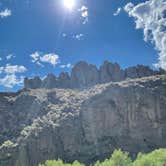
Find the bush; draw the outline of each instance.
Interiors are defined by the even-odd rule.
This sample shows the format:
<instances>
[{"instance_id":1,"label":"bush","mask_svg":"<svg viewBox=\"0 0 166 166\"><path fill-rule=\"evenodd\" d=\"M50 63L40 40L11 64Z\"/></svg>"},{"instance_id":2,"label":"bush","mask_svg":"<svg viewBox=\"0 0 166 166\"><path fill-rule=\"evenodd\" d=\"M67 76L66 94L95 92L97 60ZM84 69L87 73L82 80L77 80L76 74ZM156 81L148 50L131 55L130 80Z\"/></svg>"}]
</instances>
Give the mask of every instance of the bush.
<instances>
[{"instance_id":1,"label":"bush","mask_svg":"<svg viewBox=\"0 0 166 166\"><path fill-rule=\"evenodd\" d=\"M123 152L120 150L115 150L112 155L110 159L106 159L105 161L100 163L99 161L96 162L94 166L132 166L132 161L128 155L128 154L127 152Z\"/></svg>"},{"instance_id":2,"label":"bush","mask_svg":"<svg viewBox=\"0 0 166 166\"><path fill-rule=\"evenodd\" d=\"M143 154L139 153L136 160L134 161L133 166L166 166L166 149L158 149L160 150L156 150L148 154Z\"/></svg>"},{"instance_id":3,"label":"bush","mask_svg":"<svg viewBox=\"0 0 166 166\"><path fill-rule=\"evenodd\" d=\"M85 166L85 165L78 162L79 161L75 161L71 164L67 163L64 163L62 160L58 159L59 160L48 160L43 164L39 164L39 166Z\"/></svg>"},{"instance_id":4,"label":"bush","mask_svg":"<svg viewBox=\"0 0 166 166\"><path fill-rule=\"evenodd\" d=\"M138 154L136 160L132 162L132 161L127 152L123 152L120 150L115 150L112 155L110 159L106 159L106 160L102 162L98 161L93 165L96 166L166 166L166 149L158 149L160 150L156 150L148 154L144 154L140 153ZM80 163L77 161L75 161L71 164L65 163L61 160L49 160L44 163L46 164L39 164L39 166L85 166L85 165Z\"/></svg>"}]
</instances>

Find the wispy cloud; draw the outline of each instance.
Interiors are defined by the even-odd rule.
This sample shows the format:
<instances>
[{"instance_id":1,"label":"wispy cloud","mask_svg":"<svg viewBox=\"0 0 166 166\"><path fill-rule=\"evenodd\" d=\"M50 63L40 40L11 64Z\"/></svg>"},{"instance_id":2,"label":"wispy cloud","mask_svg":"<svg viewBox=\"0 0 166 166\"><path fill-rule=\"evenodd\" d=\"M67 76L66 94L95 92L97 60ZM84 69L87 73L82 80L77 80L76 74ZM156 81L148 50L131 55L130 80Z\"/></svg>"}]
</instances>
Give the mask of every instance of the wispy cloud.
<instances>
[{"instance_id":1,"label":"wispy cloud","mask_svg":"<svg viewBox=\"0 0 166 166\"><path fill-rule=\"evenodd\" d=\"M149 40L150 41L154 44L159 53L158 63L154 65L157 67L160 67L164 69L166 69L166 1L164 0L149 0L135 5L132 3L131 2L125 5L124 10L128 13L130 17L134 17L136 25L136 29L143 29L144 35L144 40L147 41Z\"/></svg>"},{"instance_id":2,"label":"wispy cloud","mask_svg":"<svg viewBox=\"0 0 166 166\"><path fill-rule=\"evenodd\" d=\"M115 12L115 13L112 14L115 16L119 15L122 9L120 6Z\"/></svg>"},{"instance_id":3,"label":"wispy cloud","mask_svg":"<svg viewBox=\"0 0 166 166\"><path fill-rule=\"evenodd\" d=\"M37 51L29 56L32 58L32 62L37 64L38 65L42 67L44 67L44 64L42 63L47 63L52 65L54 66L60 62L59 57L57 54L53 53L43 54Z\"/></svg>"},{"instance_id":4,"label":"wispy cloud","mask_svg":"<svg viewBox=\"0 0 166 166\"><path fill-rule=\"evenodd\" d=\"M10 54L6 56L6 59L9 60L13 58L14 58L16 57L12 54Z\"/></svg>"},{"instance_id":5,"label":"wispy cloud","mask_svg":"<svg viewBox=\"0 0 166 166\"><path fill-rule=\"evenodd\" d=\"M77 35L73 35L73 39L74 38L78 40L83 40L84 36L83 34L75 34Z\"/></svg>"},{"instance_id":6,"label":"wispy cloud","mask_svg":"<svg viewBox=\"0 0 166 166\"><path fill-rule=\"evenodd\" d=\"M62 33L62 37L65 38L69 38L67 39L71 38L72 40L72 38L78 40L79 40L79 41L84 39L85 35L81 33L75 34L70 34Z\"/></svg>"},{"instance_id":7,"label":"wispy cloud","mask_svg":"<svg viewBox=\"0 0 166 166\"><path fill-rule=\"evenodd\" d=\"M23 75L19 75L27 71L27 69L23 66L13 65L7 64L6 66L2 67L0 67L0 85L5 87L12 88L17 85L18 86L19 86L23 83L24 77Z\"/></svg>"},{"instance_id":8,"label":"wispy cloud","mask_svg":"<svg viewBox=\"0 0 166 166\"><path fill-rule=\"evenodd\" d=\"M24 78L24 76L21 76L19 77L14 74L12 74L8 75L4 76L6 77L0 78L0 85L8 88L13 88L14 86L18 86L22 85Z\"/></svg>"},{"instance_id":9,"label":"wispy cloud","mask_svg":"<svg viewBox=\"0 0 166 166\"><path fill-rule=\"evenodd\" d=\"M87 7L83 5L78 11L81 12L82 23L85 24L88 22L88 15L89 17L88 8Z\"/></svg>"},{"instance_id":10,"label":"wispy cloud","mask_svg":"<svg viewBox=\"0 0 166 166\"><path fill-rule=\"evenodd\" d=\"M0 17L3 18L11 16L12 12L10 11L12 10L6 9L2 11L0 11Z\"/></svg>"},{"instance_id":11,"label":"wispy cloud","mask_svg":"<svg viewBox=\"0 0 166 166\"><path fill-rule=\"evenodd\" d=\"M65 37L63 38L67 37L67 34L66 33L62 33L62 37Z\"/></svg>"},{"instance_id":12,"label":"wispy cloud","mask_svg":"<svg viewBox=\"0 0 166 166\"><path fill-rule=\"evenodd\" d=\"M71 63L67 63L67 64L60 65L60 68L71 68L73 65Z\"/></svg>"},{"instance_id":13,"label":"wispy cloud","mask_svg":"<svg viewBox=\"0 0 166 166\"><path fill-rule=\"evenodd\" d=\"M28 70L23 66L13 65L8 64L4 67L2 67L2 71L7 74L13 74L18 73L22 73Z\"/></svg>"},{"instance_id":14,"label":"wispy cloud","mask_svg":"<svg viewBox=\"0 0 166 166\"><path fill-rule=\"evenodd\" d=\"M4 67L0 67L0 75L3 71Z\"/></svg>"}]
</instances>

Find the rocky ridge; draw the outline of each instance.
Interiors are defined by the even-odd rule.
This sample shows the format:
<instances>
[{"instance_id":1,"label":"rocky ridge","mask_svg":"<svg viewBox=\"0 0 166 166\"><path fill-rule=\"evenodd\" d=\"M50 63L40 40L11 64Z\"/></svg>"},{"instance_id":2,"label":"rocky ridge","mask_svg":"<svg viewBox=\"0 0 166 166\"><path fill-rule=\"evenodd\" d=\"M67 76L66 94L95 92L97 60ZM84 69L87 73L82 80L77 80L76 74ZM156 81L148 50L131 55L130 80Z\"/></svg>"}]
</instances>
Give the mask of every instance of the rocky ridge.
<instances>
[{"instance_id":1,"label":"rocky ridge","mask_svg":"<svg viewBox=\"0 0 166 166\"><path fill-rule=\"evenodd\" d=\"M0 144L0 166L37 166L38 162L42 162L48 159L54 159L61 158L66 161L70 162L76 159L80 161L88 164L99 159L103 159L109 156L114 149L119 148L130 152L133 156L138 152L148 152L158 148L166 147L166 143L165 139L166 135L166 74L125 80L117 82L112 82L96 85L84 90L74 89L46 88L28 89L24 89L16 93L0 93ZM81 79L82 84L76 84L79 88L85 85L85 82L92 85L86 81ZM44 84L50 87L51 83L47 80ZM62 78L66 79L67 74L63 74ZM71 76L76 78L77 75ZM93 65L93 70L96 70Z\"/></svg>"},{"instance_id":2,"label":"rocky ridge","mask_svg":"<svg viewBox=\"0 0 166 166\"><path fill-rule=\"evenodd\" d=\"M113 63L106 61L101 65L99 69L94 65L87 63L83 61L79 61L73 68L70 76L67 72L63 72L57 77L52 74L48 74L46 78L42 80L38 77L30 78L32 79L25 78L24 83L24 88L28 89L47 88L45 89L59 88L63 88L68 89L66 88L77 89L83 89L94 86L94 85L99 84L106 83L112 81L112 82L121 81L130 78L140 78L142 77L166 73L166 72L160 69L159 71L155 71L151 69L147 66L139 65L132 67L126 68L125 70L121 69L119 65L117 63Z\"/></svg>"}]
</instances>

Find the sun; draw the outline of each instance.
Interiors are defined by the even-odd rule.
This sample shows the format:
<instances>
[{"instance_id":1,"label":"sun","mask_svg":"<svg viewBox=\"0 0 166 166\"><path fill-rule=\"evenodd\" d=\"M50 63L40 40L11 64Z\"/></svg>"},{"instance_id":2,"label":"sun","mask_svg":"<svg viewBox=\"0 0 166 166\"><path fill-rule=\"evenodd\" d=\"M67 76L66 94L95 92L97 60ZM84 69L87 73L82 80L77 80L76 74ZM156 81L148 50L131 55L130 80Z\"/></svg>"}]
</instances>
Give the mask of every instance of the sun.
<instances>
[{"instance_id":1,"label":"sun","mask_svg":"<svg viewBox=\"0 0 166 166\"><path fill-rule=\"evenodd\" d=\"M72 10L74 8L75 4L75 0L62 0L64 1L64 5L67 9Z\"/></svg>"}]
</instances>

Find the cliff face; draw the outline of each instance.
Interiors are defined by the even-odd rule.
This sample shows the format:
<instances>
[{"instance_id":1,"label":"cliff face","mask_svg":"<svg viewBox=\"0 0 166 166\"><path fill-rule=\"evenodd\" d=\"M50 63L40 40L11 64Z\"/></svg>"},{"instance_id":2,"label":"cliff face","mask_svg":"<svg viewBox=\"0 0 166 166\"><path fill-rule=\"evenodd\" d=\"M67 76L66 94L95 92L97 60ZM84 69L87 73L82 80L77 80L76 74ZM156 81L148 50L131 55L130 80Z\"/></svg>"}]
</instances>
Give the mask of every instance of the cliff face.
<instances>
[{"instance_id":1,"label":"cliff face","mask_svg":"<svg viewBox=\"0 0 166 166\"><path fill-rule=\"evenodd\" d=\"M61 158L66 161L72 161L76 159L82 162L89 163L98 159L102 159L109 156L115 148L121 148L128 151L133 155L140 151L147 152L160 147L166 147L166 95L166 75L157 75L153 76L127 80L118 82L112 82L104 84L99 84L89 89L83 91L68 89L25 89L17 93L0 93L0 128L0 140L1 144L0 149L0 166L37 166L37 163L42 162L47 159L54 159ZM97 72L95 66L87 66L93 71ZM86 79L79 82L87 82ZM117 68L118 73L122 72ZM65 76L64 79L69 78Z\"/></svg>"},{"instance_id":2,"label":"cliff face","mask_svg":"<svg viewBox=\"0 0 166 166\"><path fill-rule=\"evenodd\" d=\"M47 88L45 89L59 88L63 88L68 89L66 88L77 89L83 89L91 87L94 85L103 83L121 81L130 78L140 78L142 77L166 73L166 72L161 70L159 71L155 71L151 69L147 66L139 65L132 67L126 68L125 70L121 69L119 65L117 63L113 63L106 61L101 65L99 69L94 65L89 64L83 61L80 61L72 68L71 75L67 74L69 73L63 73L65 72L60 73L59 77L56 77L52 74L48 74L46 78L42 80L38 77L30 78L32 79L25 78L24 83L24 88L28 89Z\"/></svg>"}]
</instances>

